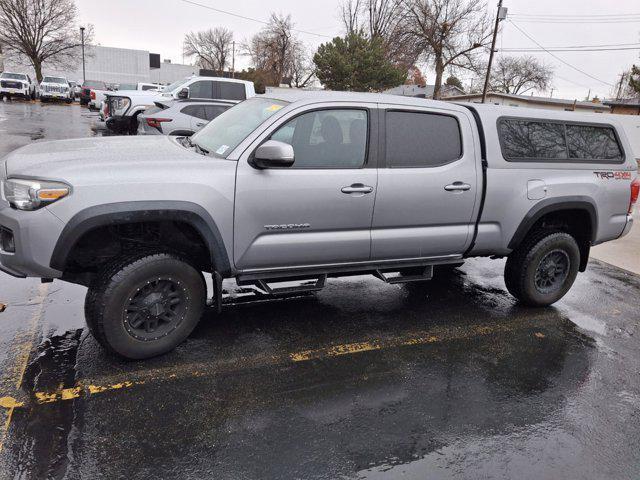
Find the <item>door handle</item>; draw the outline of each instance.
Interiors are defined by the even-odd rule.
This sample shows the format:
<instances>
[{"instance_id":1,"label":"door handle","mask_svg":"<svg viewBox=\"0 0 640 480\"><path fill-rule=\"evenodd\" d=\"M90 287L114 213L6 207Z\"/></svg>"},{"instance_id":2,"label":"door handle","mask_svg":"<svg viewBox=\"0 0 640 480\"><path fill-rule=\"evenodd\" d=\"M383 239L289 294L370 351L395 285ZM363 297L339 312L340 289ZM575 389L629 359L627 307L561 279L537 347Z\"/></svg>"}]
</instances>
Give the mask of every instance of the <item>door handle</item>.
<instances>
[{"instance_id":1,"label":"door handle","mask_svg":"<svg viewBox=\"0 0 640 480\"><path fill-rule=\"evenodd\" d=\"M206 122L197 122L196 125L198 127L202 127L207 124L206 123Z\"/></svg>"},{"instance_id":2,"label":"door handle","mask_svg":"<svg viewBox=\"0 0 640 480\"><path fill-rule=\"evenodd\" d=\"M360 183L356 183L349 186L346 186L341 189L341 192L347 194L358 193L367 194L373 192L373 187L369 186Z\"/></svg>"},{"instance_id":3,"label":"door handle","mask_svg":"<svg viewBox=\"0 0 640 480\"><path fill-rule=\"evenodd\" d=\"M458 181L457 181L453 183L445 186L444 189L447 191L466 191L470 190L471 186L471 185Z\"/></svg>"}]
</instances>

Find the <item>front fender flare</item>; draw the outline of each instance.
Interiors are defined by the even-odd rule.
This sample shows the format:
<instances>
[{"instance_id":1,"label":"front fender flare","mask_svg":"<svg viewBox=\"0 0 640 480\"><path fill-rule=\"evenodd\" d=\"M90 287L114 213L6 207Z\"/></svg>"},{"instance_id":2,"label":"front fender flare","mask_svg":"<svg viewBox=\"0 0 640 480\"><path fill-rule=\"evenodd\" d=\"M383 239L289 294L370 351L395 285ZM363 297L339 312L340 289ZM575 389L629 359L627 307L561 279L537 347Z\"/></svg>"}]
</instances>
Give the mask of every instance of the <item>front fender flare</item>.
<instances>
[{"instance_id":1,"label":"front fender flare","mask_svg":"<svg viewBox=\"0 0 640 480\"><path fill-rule=\"evenodd\" d=\"M139 222L148 222L165 220L174 220L188 223L195 228L205 241L210 252L212 262L216 270L224 276L231 276L231 266L224 242L216 223L208 212L201 206L195 203L186 201L134 201L105 204L87 208L74 215L64 228L55 246L50 263L51 268L61 271L65 268L69 254L80 238L89 231L102 226Z\"/></svg>"}]
</instances>

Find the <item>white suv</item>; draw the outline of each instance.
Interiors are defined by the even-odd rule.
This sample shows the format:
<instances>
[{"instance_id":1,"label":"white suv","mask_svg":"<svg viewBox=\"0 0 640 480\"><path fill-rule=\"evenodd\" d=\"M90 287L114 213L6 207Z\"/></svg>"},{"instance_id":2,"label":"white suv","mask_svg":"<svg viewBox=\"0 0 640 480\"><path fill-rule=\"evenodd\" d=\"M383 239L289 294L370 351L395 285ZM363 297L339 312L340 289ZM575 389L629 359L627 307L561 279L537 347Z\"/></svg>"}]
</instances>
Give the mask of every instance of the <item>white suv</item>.
<instances>
[{"instance_id":1,"label":"white suv","mask_svg":"<svg viewBox=\"0 0 640 480\"><path fill-rule=\"evenodd\" d=\"M164 102L168 100L189 99L198 99L242 101L255 96L254 82L219 77L193 76L175 82L164 88L162 93L132 90L128 91L122 90L107 94L106 107L106 124L108 128L116 133L128 133L135 134L138 129L137 116L148 108L153 106L156 101Z\"/></svg>"},{"instance_id":2,"label":"white suv","mask_svg":"<svg viewBox=\"0 0 640 480\"><path fill-rule=\"evenodd\" d=\"M67 103L72 103L74 94L67 79L62 77L45 76L40 84L40 102L46 102L50 100L61 100Z\"/></svg>"},{"instance_id":3,"label":"white suv","mask_svg":"<svg viewBox=\"0 0 640 480\"><path fill-rule=\"evenodd\" d=\"M9 97L18 96L28 99L35 99L36 95L36 88L35 84L27 74L4 72L0 74L0 99L5 96Z\"/></svg>"}]
</instances>

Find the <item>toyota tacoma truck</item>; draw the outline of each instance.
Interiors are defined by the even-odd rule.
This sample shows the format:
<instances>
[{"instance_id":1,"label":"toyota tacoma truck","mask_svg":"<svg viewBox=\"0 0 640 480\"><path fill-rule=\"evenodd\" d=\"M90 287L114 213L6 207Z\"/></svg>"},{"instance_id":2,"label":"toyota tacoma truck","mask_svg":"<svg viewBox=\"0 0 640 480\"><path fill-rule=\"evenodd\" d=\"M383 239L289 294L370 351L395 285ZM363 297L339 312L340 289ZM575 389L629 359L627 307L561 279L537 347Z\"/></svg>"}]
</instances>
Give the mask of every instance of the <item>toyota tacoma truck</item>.
<instances>
[{"instance_id":1,"label":"toyota tacoma truck","mask_svg":"<svg viewBox=\"0 0 640 480\"><path fill-rule=\"evenodd\" d=\"M505 280L508 291L524 305L547 306L561 299L587 265L590 246L625 236L633 226L632 210L640 185L628 138L613 116L471 104L457 104L377 94L299 91L249 99L225 111L192 137L153 136L96 138L35 143L12 152L3 160L0 214L0 268L11 276L61 280L88 286L84 312L90 331L105 348L128 359L142 359L167 352L186 339L199 321L209 298L204 275L212 275L211 304L221 309L222 279L233 278L241 285L252 285L272 295L321 289L329 277L369 273L390 283L430 280L434 272L476 256L506 257Z\"/></svg>"}]
</instances>

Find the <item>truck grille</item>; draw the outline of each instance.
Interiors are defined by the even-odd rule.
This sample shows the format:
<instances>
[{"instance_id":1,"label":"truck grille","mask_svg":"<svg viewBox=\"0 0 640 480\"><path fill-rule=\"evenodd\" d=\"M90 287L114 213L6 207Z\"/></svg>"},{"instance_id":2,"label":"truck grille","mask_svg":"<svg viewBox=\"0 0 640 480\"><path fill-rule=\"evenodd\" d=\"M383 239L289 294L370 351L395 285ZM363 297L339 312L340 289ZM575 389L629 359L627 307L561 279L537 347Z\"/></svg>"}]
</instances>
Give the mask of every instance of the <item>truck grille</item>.
<instances>
[{"instance_id":1,"label":"truck grille","mask_svg":"<svg viewBox=\"0 0 640 480\"><path fill-rule=\"evenodd\" d=\"M53 92L62 93L66 92L67 88L63 86L46 85L44 88L45 93L46 92Z\"/></svg>"},{"instance_id":2,"label":"truck grille","mask_svg":"<svg viewBox=\"0 0 640 480\"><path fill-rule=\"evenodd\" d=\"M20 82L2 81L0 83L1 88L6 88L21 89L23 88L21 83Z\"/></svg>"}]
</instances>

